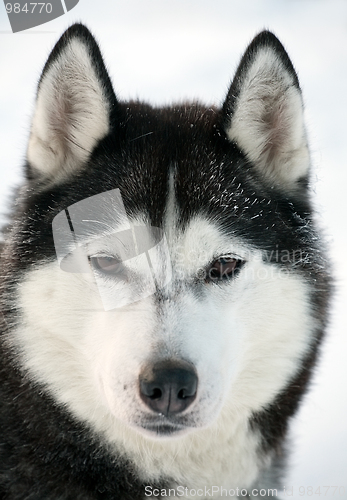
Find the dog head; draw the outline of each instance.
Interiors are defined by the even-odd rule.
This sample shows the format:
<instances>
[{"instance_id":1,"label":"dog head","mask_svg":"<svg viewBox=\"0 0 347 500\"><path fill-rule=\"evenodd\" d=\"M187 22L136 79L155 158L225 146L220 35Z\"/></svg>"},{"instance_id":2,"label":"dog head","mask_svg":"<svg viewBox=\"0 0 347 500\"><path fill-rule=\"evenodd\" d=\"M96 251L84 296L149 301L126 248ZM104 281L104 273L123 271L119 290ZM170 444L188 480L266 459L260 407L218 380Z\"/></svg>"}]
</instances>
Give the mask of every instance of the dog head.
<instances>
[{"instance_id":1,"label":"dog head","mask_svg":"<svg viewBox=\"0 0 347 500\"><path fill-rule=\"evenodd\" d=\"M96 41L85 27L75 24L63 35L49 57L39 83L27 155L27 184L21 195L23 216L15 227L17 243L7 249L22 280L15 292L19 320L11 339L25 369L74 415L112 437L118 425L129 426L149 439L175 437L215 426L240 414L249 416L271 404L297 373L310 347L317 323L309 303L310 288L305 277L318 272L307 191L309 156L303 118L302 98L297 76L286 52L275 36L265 31L252 41L241 61L222 108L208 107L195 103L156 108L139 102L120 102L115 95Z\"/></svg>"}]
</instances>

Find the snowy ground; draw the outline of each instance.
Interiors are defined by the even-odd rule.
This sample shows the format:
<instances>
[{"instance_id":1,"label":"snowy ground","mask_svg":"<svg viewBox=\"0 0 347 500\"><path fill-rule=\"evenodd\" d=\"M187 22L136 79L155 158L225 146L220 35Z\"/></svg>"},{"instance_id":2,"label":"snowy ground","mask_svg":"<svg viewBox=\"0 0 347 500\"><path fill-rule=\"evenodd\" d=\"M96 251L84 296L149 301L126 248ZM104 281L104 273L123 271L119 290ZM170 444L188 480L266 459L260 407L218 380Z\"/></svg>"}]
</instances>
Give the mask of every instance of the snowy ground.
<instances>
[{"instance_id":1,"label":"snowy ground","mask_svg":"<svg viewBox=\"0 0 347 500\"><path fill-rule=\"evenodd\" d=\"M158 104L186 98L197 98L212 103L221 104L241 54L252 37L264 27L273 30L285 45L298 71L305 99L309 133L312 147L317 205L331 248L330 254L337 280L337 293L329 333L311 392L307 396L301 411L293 423L293 468L285 484L287 493L293 498L320 498L347 499L347 408L346 387L347 317L344 313L347 303L347 233L345 229L347 168L345 164L347 156L346 124L347 106L347 0L208 0L129 0L121 2L97 2L90 0L81 0L77 6L61 18L23 33L12 34L4 6L0 4L0 142L0 216L3 221L12 187L19 182L37 81L49 51L64 29L74 21L83 21L90 27L99 40L119 98L137 97Z\"/></svg>"}]
</instances>

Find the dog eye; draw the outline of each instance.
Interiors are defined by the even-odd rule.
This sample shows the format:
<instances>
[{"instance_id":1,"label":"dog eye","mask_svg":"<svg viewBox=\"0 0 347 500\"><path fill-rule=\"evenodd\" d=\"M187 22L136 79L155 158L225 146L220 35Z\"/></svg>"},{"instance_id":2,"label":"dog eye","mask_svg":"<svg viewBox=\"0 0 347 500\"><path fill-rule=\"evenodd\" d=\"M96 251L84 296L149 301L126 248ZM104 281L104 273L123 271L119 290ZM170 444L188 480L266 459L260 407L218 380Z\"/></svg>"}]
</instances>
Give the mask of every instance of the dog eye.
<instances>
[{"instance_id":1,"label":"dog eye","mask_svg":"<svg viewBox=\"0 0 347 500\"><path fill-rule=\"evenodd\" d=\"M118 275L124 272L124 266L121 261L116 258L107 256L96 256L89 258L91 264L94 269L104 274L109 275Z\"/></svg>"},{"instance_id":2,"label":"dog eye","mask_svg":"<svg viewBox=\"0 0 347 500\"><path fill-rule=\"evenodd\" d=\"M224 256L226 257L221 257L215 260L209 268L208 267L206 281L210 282L213 281L220 281L233 278L239 271L244 263L245 262L240 259L228 256Z\"/></svg>"}]
</instances>

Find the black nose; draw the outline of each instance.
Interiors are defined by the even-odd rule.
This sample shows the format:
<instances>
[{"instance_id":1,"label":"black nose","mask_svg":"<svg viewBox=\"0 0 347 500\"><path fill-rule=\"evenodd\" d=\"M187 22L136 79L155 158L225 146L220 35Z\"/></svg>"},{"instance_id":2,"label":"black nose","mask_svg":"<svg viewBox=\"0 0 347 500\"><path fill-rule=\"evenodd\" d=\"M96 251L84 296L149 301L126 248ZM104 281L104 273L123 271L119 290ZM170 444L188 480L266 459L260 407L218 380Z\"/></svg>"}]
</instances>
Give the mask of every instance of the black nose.
<instances>
[{"instance_id":1,"label":"black nose","mask_svg":"<svg viewBox=\"0 0 347 500\"><path fill-rule=\"evenodd\" d=\"M197 390L198 380L194 367L189 363L181 361L165 361L160 363L150 365L145 367L142 371L139 377L139 381L140 395L145 404L154 412L161 413L167 416L176 414L184 411L195 399Z\"/></svg>"}]
</instances>

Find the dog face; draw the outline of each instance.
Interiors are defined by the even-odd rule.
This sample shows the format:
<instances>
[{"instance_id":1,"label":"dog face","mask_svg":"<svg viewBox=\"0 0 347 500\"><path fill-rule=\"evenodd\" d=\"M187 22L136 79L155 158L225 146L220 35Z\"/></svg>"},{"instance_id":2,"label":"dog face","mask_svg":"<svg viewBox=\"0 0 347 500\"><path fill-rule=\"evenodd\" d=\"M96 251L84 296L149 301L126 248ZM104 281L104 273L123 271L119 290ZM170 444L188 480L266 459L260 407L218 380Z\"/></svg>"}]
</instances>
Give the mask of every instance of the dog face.
<instances>
[{"instance_id":1,"label":"dog face","mask_svg":"<svg viewBox=\"0 0 347 500\"><path fill-rule=\"evenodd\" d=\"M196 103L156 109L142 103L120 103L115 96L96 43L86 28L76 24L63 35L47 62L40 80L28 149L27 162L29 190L22 194L28 220L15 230L26 235L14 256L24 255L17 267L23 278L14 293L19 303L19 320L10 342L19 353L23 367L76 416L116 440L120 424L149 439L179 438L202 429L215 429L240 414L249 416L269 405L294 377L309 349L317 325L307 298L311 292L305 276L315 271L312 247L306 235L313 231L307 218L308 202L306 190L309 161L303 118L301 94L296 75L283 47L272 34L264 32L254 39L242 59L222 109L208 108Z\"/></svg>"}]
</instances>

